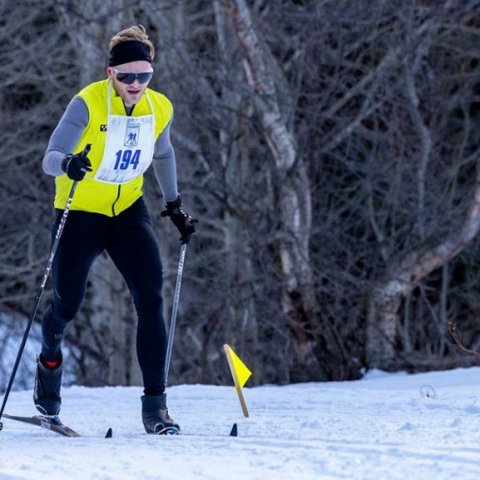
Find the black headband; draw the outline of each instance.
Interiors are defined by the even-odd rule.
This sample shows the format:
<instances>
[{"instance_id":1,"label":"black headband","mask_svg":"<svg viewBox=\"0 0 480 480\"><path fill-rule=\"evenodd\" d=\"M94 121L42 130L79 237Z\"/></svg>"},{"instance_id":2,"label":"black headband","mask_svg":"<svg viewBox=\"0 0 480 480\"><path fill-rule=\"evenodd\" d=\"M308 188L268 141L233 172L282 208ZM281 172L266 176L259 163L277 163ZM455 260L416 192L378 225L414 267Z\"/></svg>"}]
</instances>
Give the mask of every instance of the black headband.
<instances>
[{"instance_id":1,"label":"black headband","mask_svg":"<svg viewBox=\"0 0 480 480\"><path fill-rule=\"evenodd\" d=\"M115 66L136 61L146 61L152 64L152 60L149 47L143 42L135 40L129 40L116 45L110 50L109 61L109 66Z\"/></svg>"}]
</instances>

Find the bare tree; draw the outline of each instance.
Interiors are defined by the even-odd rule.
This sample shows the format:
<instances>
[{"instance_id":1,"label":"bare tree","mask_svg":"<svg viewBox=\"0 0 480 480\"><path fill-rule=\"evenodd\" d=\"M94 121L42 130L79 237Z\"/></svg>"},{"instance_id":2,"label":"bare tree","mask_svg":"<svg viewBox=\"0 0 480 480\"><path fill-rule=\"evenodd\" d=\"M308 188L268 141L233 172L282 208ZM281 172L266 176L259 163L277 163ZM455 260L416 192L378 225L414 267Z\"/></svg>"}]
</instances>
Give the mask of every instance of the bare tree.
<instances>
[{"instance_id":1,"label":"bare tree","mask_svg":"<svg viewBox=\"0 0 480 480\"><path fill-rule=\"evenodd\" d=\"M120 1L34 0L30 2L0 2L0 12L11 19L0 26L3 49L0 53L2 124L0 195L0 312L19 318L26 317L49 249L53 182L41 172L41 159L50 134L71 97L87 83L103 77L109 37L119 29L137 22L146 26L158 48L152 87L165 93L174 103L173 141L177 154L180 191L188 212L200 218L197 233L188 248L171 375L172 382L225 382L228 374L220 346L230 342L253 369L255 382L358 378L365 367L424 369L473 364L478 360L459 351L448 337L446 323L455 323L463 341L474 350L480 345L478 295L478 156L480 147L478 105L478 0L460 2L315 0L266 2L262 0ZM134 349L135 314L125 285L107 257L101 257L93 269L83 308L69 329L67 341L75 358L79 382L90 384L133 384L139 381ZM165 275L165 317L169 317L179 246L174 226L159 216L164 204L152 172L146 173L145 194L160 241Z\"/></svg>"}]
</instances>

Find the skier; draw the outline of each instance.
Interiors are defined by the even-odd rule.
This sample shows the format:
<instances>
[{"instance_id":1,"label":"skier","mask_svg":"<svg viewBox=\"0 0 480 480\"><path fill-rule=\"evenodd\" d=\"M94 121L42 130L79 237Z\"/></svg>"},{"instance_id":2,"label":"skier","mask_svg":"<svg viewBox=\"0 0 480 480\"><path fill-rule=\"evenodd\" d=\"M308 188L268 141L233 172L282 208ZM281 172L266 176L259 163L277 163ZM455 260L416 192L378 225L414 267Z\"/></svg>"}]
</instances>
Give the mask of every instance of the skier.
<instances>
[{"instance_id":1,"label":"skier","mask_svg":"<svg viewBox=\"0 0 480 480\"><path fill-rule=\"evenodd\" d=\"M34 404L43 415L58 415L61 405L60 393L63 364L61 345L66 327L78 311L84 296L88 273L94 261L103 251L107 252L124 278L133 298L138 317L137 340L137 354L143 378L142 419L146 433L163 433L178 426L168 414L165 389L165 362L167 338L162 309L162 266L148 211L142 196L143 174L153 161L154 171L166 202L164 215L168 215L181 234L181 242L188 242L195 229L195 220L184 211L178 191L175 156L170 140L170 130L173 114L172 104L164 95L147 88L153 74L154 47L143 26L139 25L122 30L111 38L106 79L86 86L71 101L50 139L43 161L44 172L55 177L56 191L55 198L56 220L52 231L54 236L74 180L78 182L68 218L52 267L53 299L42 321L42 349L38 358L34 391ZM92 145L89 153L83 151L85 145Z\"/></svg>"}]
</instances>

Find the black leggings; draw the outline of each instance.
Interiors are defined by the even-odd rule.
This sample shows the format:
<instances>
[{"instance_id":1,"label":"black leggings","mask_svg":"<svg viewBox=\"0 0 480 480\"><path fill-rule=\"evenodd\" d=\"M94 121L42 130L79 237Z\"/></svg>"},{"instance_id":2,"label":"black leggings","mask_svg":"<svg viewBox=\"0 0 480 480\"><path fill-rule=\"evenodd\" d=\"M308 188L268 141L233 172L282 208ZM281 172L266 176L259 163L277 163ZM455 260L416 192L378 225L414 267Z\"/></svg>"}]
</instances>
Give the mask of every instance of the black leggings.
<instances>
[{"instance_id":1,"label":"black leggings","mask_svg":"<svg viewBox=\"0 0 480 480\"><path fill-rule=\"evenodd\" d=\"M162 283L162 266L158 247L146 206L141 197L130 207L115 217L109 217L100 214L70 210L52 267L52 273L54 293L52 304L43 318L42 329L43 342L42 354L46 360L57 360L61 354L61 343L67 323L74 318L84 297L88 273L94 261L103 251L107 252L124 278L132 295L138 316L137 339L137 352L146 394L158 394L163 392L165 380L164 375L166 346L167 340L163 316ZM58 211L52 234L53 240L63 211Z\"/></svg>"}]
</instances>

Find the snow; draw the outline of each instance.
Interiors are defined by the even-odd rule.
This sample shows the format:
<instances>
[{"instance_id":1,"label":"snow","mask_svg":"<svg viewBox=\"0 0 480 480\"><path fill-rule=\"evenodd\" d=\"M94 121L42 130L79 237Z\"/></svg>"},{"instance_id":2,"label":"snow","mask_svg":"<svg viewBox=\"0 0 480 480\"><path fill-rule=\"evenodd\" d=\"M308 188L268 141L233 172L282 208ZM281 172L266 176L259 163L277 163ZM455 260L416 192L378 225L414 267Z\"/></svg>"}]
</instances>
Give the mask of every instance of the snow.
<instances>
[{"instance_id":1,"label":"snow","mask_svg":"<svg viewBox=\"0 0 480 480\"><path fill-rule=\"evenodd\" d=\"M108 479L217 480L388 479L477 479L480 475L480 410L479 393L480 367L412 375L371 372L362 380L349 382L309 383L284 386L264 386L243 389L250 415L244 419L233 386L179 385L168 389L170 414L182 427L183 435L160 437L145 434L140 421L140 387L86 388L74 385L63 389L62 421L83 435L78 438L66 438L39 428L22 424L3 418L4 428L0 435L0 480ZM30 391L13 391L5 412L20 415L34 414ZM239 437L228 437L233 423L238 423ZM109 426L113 428L113 439L103 438Z\"/></svg>"},{"instance_id":2,"label":"snow","mask_svg":"<svg viewBox=\"0 0 480 480\"><path fill-rule=\"evenodd\" d=\"M12 371L28 321L26 317L10 315L0 312L0 392L5 389L10 379ZM20 360L13 387L15 389L29 389L33 388L36 364L36 359L41 349L42 342L41 325L38 323L33 323L31 327L25 347ZM73 353L69 346L64 345L62 349L63 356L65 360L65 368L63 374L63 383L69 385L73 383L75 378L74 367L74 363L70 359Z\"/></svg>"},{"instance_id":3,"label":"snow","mask_svg":"<svg viewBox=\"0 0 480 480\"><path fill-rule=\"evenodd\" d=\"M7 386L18 351L27 323L26 319L14 316L6 315L0 312L0 338L2 339L0 347L0 387ZM36 354L41 350L41 329L39 325L33 324L31 330L29 340L26 344L17 373L15 385L16 388L31 388L33 384Z\"/></svg>"}]
</instances>

